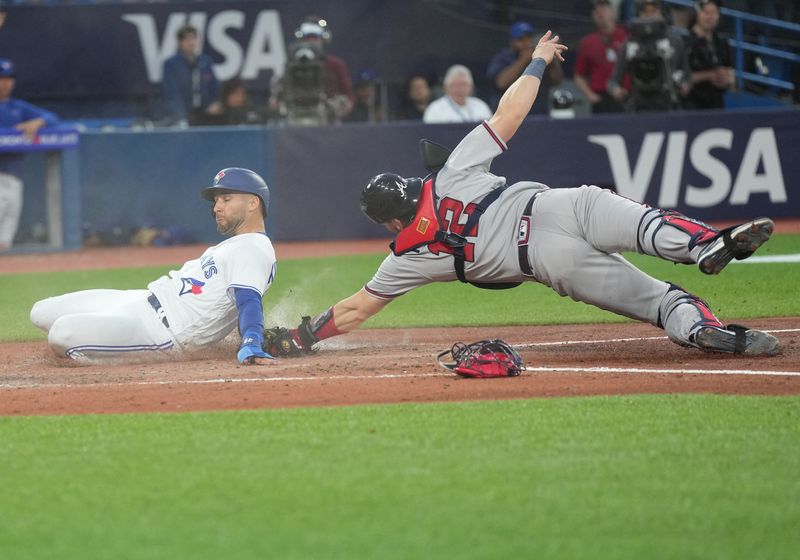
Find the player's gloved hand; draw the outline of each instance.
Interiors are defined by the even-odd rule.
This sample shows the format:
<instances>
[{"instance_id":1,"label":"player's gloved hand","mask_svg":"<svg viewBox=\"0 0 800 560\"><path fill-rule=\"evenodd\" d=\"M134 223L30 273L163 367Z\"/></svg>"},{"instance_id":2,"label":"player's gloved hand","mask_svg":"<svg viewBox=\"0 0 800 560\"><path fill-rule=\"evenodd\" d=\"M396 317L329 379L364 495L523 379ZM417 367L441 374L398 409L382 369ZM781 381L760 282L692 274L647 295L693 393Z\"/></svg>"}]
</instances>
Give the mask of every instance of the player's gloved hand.
<instances>
[{"instance_id":1,"label":"player's gloved hand","mask_svg":"<svg viewBox=\"0 0 800 560\"><path fill-rule=\"evenodd\" d=\"M264 351L261 347L256 344L243 344L239 349L237 353L237 359L241 364L248 365L256 363L255 358L275 359L270 354Z\"/></svg>"},{"instance_id":2,"label":"player's gloved hand","mask_svg":"<svg viewBox=\"0 0 800 560\"><path fill-rule=\"evenodd\" d=\"M284 327L275 327L265 330L264 335L263 349L273 355L283 357L295 357L313 352L311 348L306 346L300 338L296 329L289 330Z\"/></svg>"}]
</instances>

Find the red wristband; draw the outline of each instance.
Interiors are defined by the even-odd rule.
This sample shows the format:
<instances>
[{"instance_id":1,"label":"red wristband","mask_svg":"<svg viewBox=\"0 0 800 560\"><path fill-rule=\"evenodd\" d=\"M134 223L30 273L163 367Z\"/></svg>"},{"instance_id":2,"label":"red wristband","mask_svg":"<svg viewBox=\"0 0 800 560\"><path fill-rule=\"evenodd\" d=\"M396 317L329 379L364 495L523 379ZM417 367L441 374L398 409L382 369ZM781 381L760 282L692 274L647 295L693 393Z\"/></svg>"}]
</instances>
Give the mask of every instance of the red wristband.
<instances>
[{"instance_id":1,"label":"red wristband","mask_svg":"<svg viewBox=\"0 0 800 560\"><path fill-rule=\"evenodd\" d=\"M320 316L314 319L323 319L322 324L316 326L316 330L312 331L317 340L322 340L345 333L347 331L342 331L337 328L335 324L334 317L333 306L322 315L328 315L324 318ZM317 321L312 321L313 325Z\"/></svg>"}]
</instances>

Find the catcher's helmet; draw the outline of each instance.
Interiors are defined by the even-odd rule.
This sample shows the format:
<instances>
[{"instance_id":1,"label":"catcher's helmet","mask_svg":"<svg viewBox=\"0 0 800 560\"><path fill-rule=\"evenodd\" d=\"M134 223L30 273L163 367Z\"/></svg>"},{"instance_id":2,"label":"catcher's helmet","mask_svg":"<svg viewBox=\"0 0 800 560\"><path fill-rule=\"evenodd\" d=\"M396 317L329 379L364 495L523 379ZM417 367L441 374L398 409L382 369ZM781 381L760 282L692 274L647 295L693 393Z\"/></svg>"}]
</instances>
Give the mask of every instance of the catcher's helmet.
<instances>
[{"instance_id":1,"label":"catcher's helmet","mask_svg":"<svg viewBox=\"0 0 800 560\"><path fill-rule=\"evenodd\" d=\"M253 171L244 168L232 167L219 171L214 178L212 186L204 188L200 194L203 199L214 202L214 196L223 191L229 191L254 194L260 198L262 202L262 215L266 217L270 199L270 194L268 186L262 177Z\"/></svg>"},{"instance_id":2,"label":"catcher's helmet","mask_svg":"<svg viewBox=\"0 0 800 560\"><path fill-rule=\"evenodd\" d=\"M419 178L405 178L393 173L383 173L373 177L363 189L360 198L360 204L362 212L375 222L381 224L393 219L400 219L404 224L410 222L416 212L416 208L423 181Z\"/></svg>"}]
</instances>

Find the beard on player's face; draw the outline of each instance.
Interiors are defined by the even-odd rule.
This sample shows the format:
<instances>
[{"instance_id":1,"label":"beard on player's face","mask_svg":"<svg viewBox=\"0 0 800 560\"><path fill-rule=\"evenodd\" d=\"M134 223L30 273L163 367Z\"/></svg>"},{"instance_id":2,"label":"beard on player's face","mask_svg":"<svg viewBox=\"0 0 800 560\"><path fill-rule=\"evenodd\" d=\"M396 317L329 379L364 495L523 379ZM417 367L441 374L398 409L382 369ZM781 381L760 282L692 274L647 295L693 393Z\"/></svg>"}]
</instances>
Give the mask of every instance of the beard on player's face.
<instances>
[{"instance_id":1,"label":"beard on player's face","mask_svg":"<svg viewBox=\"0 0 800 560\"><path fill-rule=\"evenodd\" d=\"M245 221L245 217L242 213L241 215L233 216L229 218L219 217L217 220L217 231L224 235L234 235L241 227Z\"/></svg>"},{"instance_id":2,"label":"beard on player's face","mask_svg":"<svg viewBox=\"0 0 800 560\"><path fill-rule=\"evenodd\" d=\"M229 198L223 208L218 211L214 210L214 215L218 232L224 235L235 235L243 226L246 220L246 204L236 203L236 199Z\"/></svg>"}]
</instances>

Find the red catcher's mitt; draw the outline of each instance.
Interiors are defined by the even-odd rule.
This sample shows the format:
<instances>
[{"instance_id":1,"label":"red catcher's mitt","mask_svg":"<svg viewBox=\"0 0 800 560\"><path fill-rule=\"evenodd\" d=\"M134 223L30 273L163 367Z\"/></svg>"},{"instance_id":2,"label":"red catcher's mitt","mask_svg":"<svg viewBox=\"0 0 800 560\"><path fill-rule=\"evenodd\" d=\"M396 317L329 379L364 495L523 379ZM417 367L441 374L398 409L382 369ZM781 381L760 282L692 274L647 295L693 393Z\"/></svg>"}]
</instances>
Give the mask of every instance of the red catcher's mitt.
<instances>
[{"instance_id":1,"label":"red catcher's mitt","mask_svg":"<svg viewBox=\"0 0 800 560\"><path fill-rule=\"evenodd\" d=\"M451 349L441 352L437 357L439 364L461 376L473 378L489 378L494 377L517 376L523 371L525 367L522 359L514 349L502 340L495 339L493 340L483 340L469 344L459 342L455 343ZM452 356L452 362L447 363L442 360L449 352Z\"/></svg>"}]
</instances>

